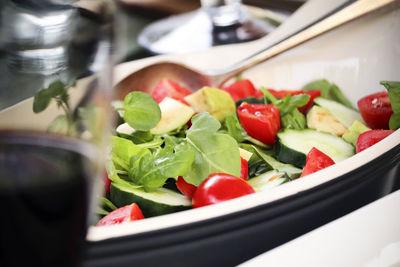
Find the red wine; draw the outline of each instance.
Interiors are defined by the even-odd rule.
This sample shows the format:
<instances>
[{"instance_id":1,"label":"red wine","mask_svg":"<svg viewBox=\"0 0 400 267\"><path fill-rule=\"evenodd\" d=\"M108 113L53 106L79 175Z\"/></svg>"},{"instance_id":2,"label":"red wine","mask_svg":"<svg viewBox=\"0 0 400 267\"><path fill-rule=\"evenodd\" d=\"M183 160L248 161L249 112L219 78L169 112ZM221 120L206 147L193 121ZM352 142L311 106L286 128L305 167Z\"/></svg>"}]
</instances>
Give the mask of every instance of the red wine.
<instances>
[{"instance_id":1,"label":"red wine","mask_svg":"<svg viewBox=\"0 0 400 267\"><path fill-rule=\"evenodd\" d=\"M1 205L0 228L0 266L74 266L78 264L87 228L87 217L90 194L90 172L88 168L90 162L88 158L80 153L79 143L64 138L38 134L10 131L4 132L0 131L0 201Z\"/></svg>"}]
</instances>

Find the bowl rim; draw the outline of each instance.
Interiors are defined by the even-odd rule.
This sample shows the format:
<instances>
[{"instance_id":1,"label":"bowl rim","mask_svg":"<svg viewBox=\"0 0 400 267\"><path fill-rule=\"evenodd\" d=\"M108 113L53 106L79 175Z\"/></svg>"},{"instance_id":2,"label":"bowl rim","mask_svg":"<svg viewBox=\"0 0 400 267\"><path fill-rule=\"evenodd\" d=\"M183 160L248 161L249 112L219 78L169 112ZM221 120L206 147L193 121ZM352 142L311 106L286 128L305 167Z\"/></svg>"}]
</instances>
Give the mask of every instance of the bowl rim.
<instances>
[{"instance_id":1,"label":"bowl rim","mask_svg":"<svg viewBox=\"0 0 400 267\"><path fill-rule=\"evenodd\" d=\"M199 209L192 209L170 214L145 219L125 224L96 227L90 227L87 236L87 240L91 242L101 241L109 239L135 235L160 230L201 222L212 219L220 218L227 215L259 207L266 204L271 204L275 202L317 187L331 181L335 181L347 174L358 169L375 160L386 153L400 146L400 129L378 143L347 159L320 171L281 185L264 192L259 192L213 205L203 207Z\"/></svg>"}]
</instances>

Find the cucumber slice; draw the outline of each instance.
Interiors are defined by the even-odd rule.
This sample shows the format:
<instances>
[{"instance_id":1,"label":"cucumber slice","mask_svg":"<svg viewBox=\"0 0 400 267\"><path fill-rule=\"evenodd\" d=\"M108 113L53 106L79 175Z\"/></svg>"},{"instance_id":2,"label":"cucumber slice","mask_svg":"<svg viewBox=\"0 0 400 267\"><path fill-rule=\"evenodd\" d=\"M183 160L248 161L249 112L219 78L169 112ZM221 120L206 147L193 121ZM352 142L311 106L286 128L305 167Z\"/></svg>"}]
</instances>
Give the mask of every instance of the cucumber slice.
<instances>
[{"instance_id":1,"label":"cucumber slice","mask_svg":"<svg viewBox=\"0 0 400 267\"><path fill-rule=\"evenodd\" d=\"M352 125L355 120L362 121L363 121L362 117L361 117L360 113L341 104L335 101L320 97L318 97L313 100L316 104L329 110L334 117L347 128L348 128Z\"/></svg>"},{"instance_id":2,"label":"cucumber slice","mask_svg":"<svg viewBox=\"0 0 400 267\"><path fill-rule=\"evenodd\" d=\"M253 189L257 192L263 192L280 185L291 180L289 178L284 172L279 172L275 170L272 170L255 177L252 178L248 180L248 184L252 186Z\"/></svg>"},{"instance_id":3,"label":"cucumber slice","mask_svg":"<svg viewBox=\"0 0 400 267\"><path fill-rule=\"evenodd\" d=\"M110 190L111 201L117 206L120 207L133 203L137 203L145 217L151 217L172 213L192 208L191 207L191 200L185 196L165 188L160 188L152 192L146 192L140 188L134 188L112 182Z\"/></svg>"},{"instance_id":4,"label":"cucumber slice","mask_svg":"<svg viewBox=\"0 0 400 267\"><path fill-rule=\"evenodd\" d=\"M278 160L300 167L304 167L306 161L306 157L309 151L314 147L326 154L336 162L338 162L354 155L354 147L342 139L342 138L332 134L324 132L320 132L310 129L299 130L287 129L277 134L278 138L277 146L276 147Z\"/></svg>"}]
</instances>

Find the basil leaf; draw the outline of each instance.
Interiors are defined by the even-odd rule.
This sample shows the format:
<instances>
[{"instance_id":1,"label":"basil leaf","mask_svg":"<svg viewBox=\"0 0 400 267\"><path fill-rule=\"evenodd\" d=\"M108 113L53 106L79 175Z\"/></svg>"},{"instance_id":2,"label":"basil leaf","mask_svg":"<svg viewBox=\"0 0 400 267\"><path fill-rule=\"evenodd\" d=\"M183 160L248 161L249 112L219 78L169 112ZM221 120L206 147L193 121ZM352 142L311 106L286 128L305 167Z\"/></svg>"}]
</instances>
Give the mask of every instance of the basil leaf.
<instances>
[{"instance_id":1,"label":"basil leaf","mask_svg":"<svg viewBox=\"0 0 400 267\"><path fill-rule=\"evenodd\" d=\"M355 109L352 104L342 92L341 90L336 84L332 83L325 79L320 79L322 80L316 80L309 83L304 86L303 85L303 90L307 91L314 90L320 90L321 92L321 97L322 97L336 101L352 109Z\"/></svg>"},{"instance_id":2,"label":"basil leaf","mask_svg":"<svg viewBox=\"0 0 400 267\"><path fill-rule=\"evenodd\" d=\"M230 135L217 132L221 125L218 120L214 118L208 113L201 113L196 115L192 119L192 126L187 132L186 140L187 142L195 153L195 159L191 167L185 177L186 181L197 186L212 173L218 172L230 174L239 177L240 175L240 155L237 142Z\"/></svg>"},{"instance_id":3,"label":"basil leaf","mask_svg":"<svg viewBox=\"0 0 400 267\"><path fill-rule=\"evenodd\" d=\"M381 81L380 83L385 86L386 90L387 89L393 113L390 118L389 123L389 128L393 130L400 128L400 82L392 81Z\"/></svg>"},{"instance_id":4,"label":"basil leaf","mask_svg":"<svg viewBox=\"0 0 400 267\"><path fill-rule=\"evenodd\" d=\"M354 106L352 104L345 96L340 89L336 84L332 83L331 85L330 92L331 99L336 101L354 110L355 110Z\"/></svg>"},{"instance_id":5,"label":"basil leaf","mask_svg":"<svg viewBox=\"0 0 400 267\"><path fill-rule=\"evenodd\" d=\"M395 130L400 128L400 113L393 113L390 118L389 121L389 127L391 130Z\"/></svg>"},{"instance_id":6,"label":"basil leaf","mask_svg":"<svg viewBox=\"0 0 400 267\"><path fill-rule=\"evenodd\" d=\"M135 145L132 141L122 138L114 136L112 139L112 160L116 167L116 169L129 170L131 158L135 156L140 155L147 153L151 153L147 149L139 147L140 146Z\"/></svg>"},{"instance_id":7,"label":"basil leaf","mask_svg":"<svg viewBox=\"0 0 400 267\"><path fill-rule=\"evenodd\" d=\"M305 117L299 110L295 109L289 113L285 114L286 115L281 116L281 121L283 129L284 128L296 129L300 130L301 129L305 129L307 126L306 118Z\"/></svg>"},{"instance_id":8,"label":"basil leaf","mask_svg":"<svg viewBox=\"0 0 400 267\"><path fill-rule=\"evenodd\" d=\"M125 112L124 115L124 119L130 126L136 130L143 131L147 131L155 127L161 118L161 111L158 105L152 97L148 94L141 92L131 92L125 97L124 102L124 108Z\"/></svg>"},{"instance_id":9,"label":"basil leaf","mask_svg":"<svg viewBox=\"0 0 400 267\"><path fill-rule=\"evenodd\" d=\"M41 89L41 90L35 93L34 98L33 109L34 113L39 113L46 109L48 106L52 98L52 97L48 90L46 89Z\"/></svg>"},{"instance_id":10,"label":"basil leaf","mask_svg":"<svg viewBox=\"0 0 400 267\"><path fill-rule=\"evenodd\" d=\"M288 94L282 99L278 99L273 96L266 88L260 88L263 92L265 97L275 105L279 110L281 120L282 128L302 129L306 128L306 118L302 113L298 111L298 108L303 106L307 104L310 98L310 96L306 94L301 94L292 96Z\"/></svg>"},{"instance_id":11,"label":"basil leaf","mask_svg":"<svg viewBox=\"0 0 400 267\"><path fill-rule=\"evenodd\" d=\"M51 97L56 97L65 94L67 90L63 82L59 81L54 81L56 82L51 83L48 88L47 90Z\"/></svg>"},{"instance_id":12,"label":"basil leaf","mask_svg":"<svg viewBox=\"0 0 400 267\"><path fill-rule=\"evenodd\" d=\"M380 84L382 84L387 89L391 105L392 109L394 113L400 113L400 82L388 81L381 81Z\"/></svg>"},{"instance_id":13,"label":"basil leaf","mask_svg":"<svg viewBox=\"0 0 400 267\"><path fill-rule=\"evenodd\" d=\"M184 176L192 164L195 157L194 151L193 151L186 145L179 145L174 148L167 146L153 154L148 153L138 157L135 156L131 158L131 162L129 172L129 178L135 183L143 186L146 191L152 191L164 185L168 178L172 177L176 179L179 176Z\"/></svg>"},{"instance_id":14,"label":"basil leaf","mask_svg":"<svg viewBox=\"0 0 400 267\"><path fill-rule=\"evenodd\" d=\"M309 83L304 86L303 85L303 90L307 91L314 90L320 90L321 92L321 97L331 99L330 96L331 83L328 80L324 79L320 79L322 80L317 80L309 82Z\"/></svg>"},{"instance_id":15,"label":"basil leaf","mask_svg":"<svg viewBox=\"0 0 400 267\"><path fill-rule=\"evenodd\" d=\"M228 134L234 138L239 143L244 141L247 134L244 131L235 113L230 113L225 119L224 123Z\"/></svg>"},{"instance_id":16,"label":"basil leaf","mask_svg":"<svg viewBox=\"0 0 400 267\"><path fill-rule=\"evenodd\" d=\"M292 96L288 94L283 99L279 101L275 104L279 109L281 116L283 116L289 113L290 113L298 108L307 104L310 98L310 96L306 94L301 94Z\"/></svg>"}]
</instances>

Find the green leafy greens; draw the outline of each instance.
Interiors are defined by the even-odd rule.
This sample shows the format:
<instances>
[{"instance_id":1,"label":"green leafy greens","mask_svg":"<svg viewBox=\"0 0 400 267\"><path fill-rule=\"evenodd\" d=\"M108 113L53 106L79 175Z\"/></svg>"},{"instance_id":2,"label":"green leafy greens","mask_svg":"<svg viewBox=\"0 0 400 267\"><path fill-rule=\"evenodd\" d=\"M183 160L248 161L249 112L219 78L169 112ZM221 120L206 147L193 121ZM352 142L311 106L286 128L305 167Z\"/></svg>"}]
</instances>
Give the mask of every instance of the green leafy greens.
<instances>
[{"instance_id":1,"label":"green leafy greens","mask_svg":"<svg viewBox=\"0 0 400 267\"><path fill-rule=\"evenodd\" d=\"M133 128L140 131L147 131L151 129L157 125L161 118L161 112L160 108L154 99L148 94L141 92L130 92L125 98L123 104L124 104L123 108L118 109L125 111L123 117L125 121Z\"/></svg>"},{"instance_id":2,"label":"green leafy greens","mask_svg":"<svg viewBox=\"0 0 400 267\"><path fill-rule=\"evenodd\" d=\"M390 118L389 123L389 128L393 130L400 128L400 82L392 81L381 81L380 83L387 89L393 113Z\"/></svg>"},{"instance_id":3,"label":"green leafy greens","mask_svg":"<svg viewBox=\"0 0 400 267\"><path fill-rule=\"evenodd\" d=\"M306 119L304 115L298 110L298 108L307 104L310 98L310 95L304 94L296 95L292 96L288 94L282 99L278 99L273 96L268 90L262 87L261 89L264 94L264 97L269 100L273 104L278 107L280 115L283 128L302 129L306 128Z\"/></svg>"},{"instance_id":4,"label":"green leafy greens","mask_svg":"<svg viewBox=\"0 0 400 267\"><path fill-rule=\"evenodd\" d=\"M316 89L321 91L321 97L333 100L338 102L352 109L355 109L352 104L342 92L338 86L336 84L332 83L325 79L319 79L321 80L316 80L309 83L304 86L303 85L303 90L308 91Z\"/></svg>"},{"instance_id":5,"label":"green leafy greens","mask_svg":"<svg viewBox=\"0 0 400 267\"><path fill-rule=\"evenodd\" d=\"M186 181L197 186L212 173L219 172L230 174L239 177L240 175L240 155L238 145L235 139L230 136L230 135L218 132L221 126L218 120L217 120L208 113L202 113L195 115L192 119L192 126L188 131L185 139L195 153L195 159L191 167L185 177Z\"/></svg>"}]
</instances>

